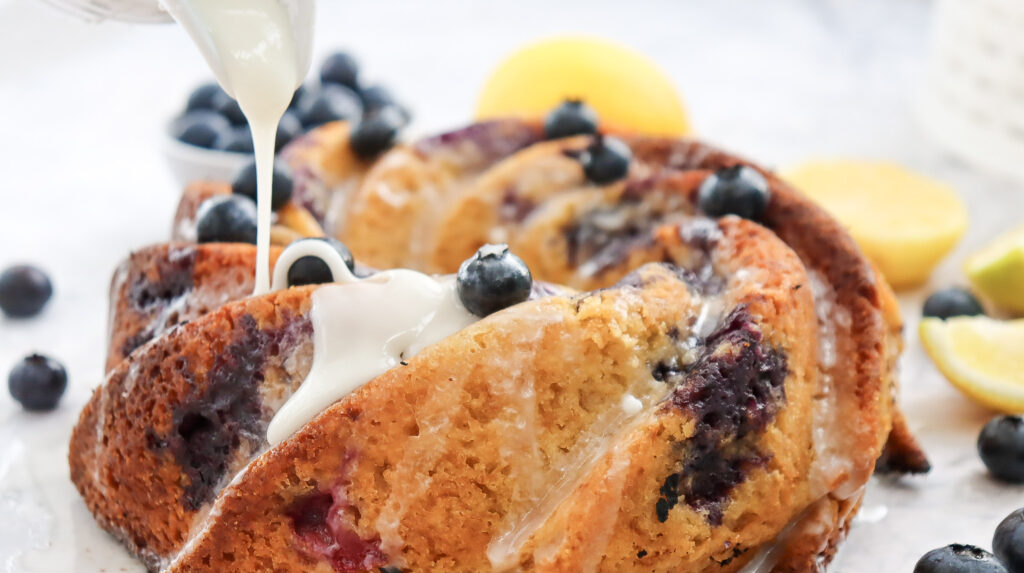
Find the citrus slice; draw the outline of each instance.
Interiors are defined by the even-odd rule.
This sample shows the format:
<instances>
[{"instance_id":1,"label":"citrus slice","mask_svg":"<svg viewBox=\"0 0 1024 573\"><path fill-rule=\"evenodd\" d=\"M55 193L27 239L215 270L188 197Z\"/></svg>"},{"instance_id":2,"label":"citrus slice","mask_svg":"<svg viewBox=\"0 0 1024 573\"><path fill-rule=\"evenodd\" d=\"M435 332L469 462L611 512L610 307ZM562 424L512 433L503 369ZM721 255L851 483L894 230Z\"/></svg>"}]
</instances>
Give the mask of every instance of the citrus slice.
<instances>
[{"instance_id":1,"label":"citrus slice","mask_svg":"<svg viewBox=\"0 0 1024 573\"><path fill-rule=\"evenodd\" d=\"M653 135L679 136L690 132L688 119L678 92L669 77L649 59L641 53L611 41L585 37L563 37L536 42L520 49L502 62L487 81L478 102L476 113L478 120L511 116L542 117L566 99L581 99L596 110L603 126L613 129Z\"/></svg>"},{"instance_id":2,"label":"citrus slice","mask_svg":"<svg viewBox=\"0 0 1024 573\"><path fill-rule=\"evenodd\" d=\"M948 186L891 163L866 161L836 160L810 162L783 173L783 177L820 204L848 228L853 237L894 288L912 287L924 282L934 268L958 242L966 229L968 218L964 204Z\"/></svg>"},{"instance_id":3,"label":"citrus slice","mask_svg":"<svg viewBox=\"0 0 1024 573\"><path fill-rule=\"evenodd\" d=\"M1024 320L1002 321L982 316L950 318L944 321L937 318L926 318L922 320L919 330L924 347L940 370L955 386L968 396L993 409L1008 413L1024 413Z\"/></svg>"},{"instance_id":4,"label":"citrus slice","mask_svg":"<svg viewBox=\"0 0 1024 573\"><path fill-rule=\"evenodd\" d=\"M1002 236L968 259L965 265L965 271L972 284L979 293L1001 308L1019 315L1024 315L1024 226Z\"/></svg>"}]
</instances>

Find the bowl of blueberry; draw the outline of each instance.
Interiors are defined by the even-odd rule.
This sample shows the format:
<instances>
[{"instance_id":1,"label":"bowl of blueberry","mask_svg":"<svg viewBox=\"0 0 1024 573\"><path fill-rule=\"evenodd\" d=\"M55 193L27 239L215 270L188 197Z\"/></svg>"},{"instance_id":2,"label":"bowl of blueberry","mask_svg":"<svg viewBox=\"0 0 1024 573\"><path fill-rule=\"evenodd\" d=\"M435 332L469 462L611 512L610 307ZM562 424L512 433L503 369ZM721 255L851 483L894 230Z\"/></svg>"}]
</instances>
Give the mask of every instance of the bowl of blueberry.
<instances>
[{"instance_id":1,"label":"bowl of blueberry","mask_svg":"<svg viewBox=\"0 0 1024 573\"><path fill-rule=\"evenodd\" d=\"M229 181L252 158L253 148L249 126L237 102L213 81L199 86L190 93L183 111L168 123L163 152L177 181L183 185L200 180ZM347 52L335 52L324 59L315 78L307 81L298 89L279 125L276 138L276 148L278 152L294 139L306 132L326 123L340 120L357 121L385 112L398 113L407 123L410 117L405 107L397 103L387 88L379 84L366 84L361 78L358 62Z\"/></svg>"}]
</instances>

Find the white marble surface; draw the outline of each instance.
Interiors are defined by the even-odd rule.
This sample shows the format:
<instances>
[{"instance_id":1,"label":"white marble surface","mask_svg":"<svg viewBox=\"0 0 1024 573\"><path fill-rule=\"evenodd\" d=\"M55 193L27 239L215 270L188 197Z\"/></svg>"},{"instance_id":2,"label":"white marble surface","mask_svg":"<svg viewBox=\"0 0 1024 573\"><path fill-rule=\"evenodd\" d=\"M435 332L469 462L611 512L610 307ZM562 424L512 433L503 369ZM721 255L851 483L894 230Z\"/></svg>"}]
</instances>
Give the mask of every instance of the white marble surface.
<instances>
[{"instance_id":1,"label":"white marble surface","mask_svg":"<svg viewBox=\"0 0 1024 573\"><path fill-rule=\"evenodd\" d=\"M1024 221L1024 187L959 165L927 140L911 116L923 69L929 3L923 0L723 0L637 2L524 0L513 3L322 0L317 42L319 53L343 45L363 56L370 74L384 79L416 108L420 131L456 126L467 120L482 79L499 56L526 40L562 32L587 32L620 39L652 55L679 82L699 131L709 139L774 166L812 157L837 155L893 159L952 183L970 205L972 224L967 238L933 278L930 288L963 281L957 269L965 254L1002 230ZM207 75L197 53L174 26L85 25L52 11L37 0L0 0L0 265L31 260L49 269L56 283L56 297L43 316L27 323L0 319L0 371L4 372L27 352L39 350L65 362L72 381L59 410L43 416L22 413L4 391L0 393L0 572L143 571L94 525L67 479L66 440L77 413L101 377L110 272L130 248L164 240L178 192L159 154L161 123L182 103L189 87ZM989 546L993 528L1005 513L1024 504L1024 489L989 481L974 451L974 439L989 413L963 399L941 377L924 354L914 332L924 289L901 296L907 320L907 348L901 375L906 412L932 457L935 470L929 477L872 484L863 514L831 571L908 571L925 550L957 540Z\"/></svg>"}]
</instances>

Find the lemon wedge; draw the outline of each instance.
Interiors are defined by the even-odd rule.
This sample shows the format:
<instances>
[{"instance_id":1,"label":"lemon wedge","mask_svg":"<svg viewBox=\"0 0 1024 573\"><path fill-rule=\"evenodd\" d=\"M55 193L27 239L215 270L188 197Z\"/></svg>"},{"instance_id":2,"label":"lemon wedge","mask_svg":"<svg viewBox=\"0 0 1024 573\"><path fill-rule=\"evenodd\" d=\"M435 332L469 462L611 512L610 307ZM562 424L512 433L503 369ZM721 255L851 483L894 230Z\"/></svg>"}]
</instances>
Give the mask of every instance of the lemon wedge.
<instances>
[{"instance_id":1,"label":"lemon wedge","mask_svg":"<svg viewBox=\"0 0 1024 573\"><path fill-rule=\"evenodd\" d=\"M924 347L943 374L959 389L968 396L993 409L1008 413L1024 413L1024 320L1002 321L982 316L950 318L944 321L937 318L926 318L922 320L919 330Z\"/></svg>"},{"instance_id":2,"label":"lemon wedge","mask_svg":"<svg viewBox=\"0 0 1024 573\"><path fill-rule=\"evenodd\" d=\"M966 229L968 220L964 204L948 186L891 163L866 161L836 160L810 162L782 173L783 177L820 204L846 226L865 253L876 265L892 286L897 289L915 286L925 281L935 267L959 241Z\"/></svg>"},{"instance_id":3,"label":"lemon wedge","mask_svg":"<svg viewBox=\"0 0 1024 573\"><path fill-rule=\"evenodd\" d=\"M984 249L969 258L965 264L965 272L976 290L999 307L1016 314L1024 315L1024 226L999 237Z\"/></svg>"},{"instance_id":4,"label":"lemon wedge","mask_svg":"<svg viewBox=\"0 0 1024 573\"><path fill-rule=\"evenodd\" d=\"M689 122L679 94L670 78L648 58L639 52L607 40L585 37L564 37L535 42L515 52L501 63L486 82L478 101L475 117L482 119L511 116L542 117L566 99L581 99L598 112L602 125L613 129L653 135L679 136L690 132Z\"/></svg>"}]
</instances>

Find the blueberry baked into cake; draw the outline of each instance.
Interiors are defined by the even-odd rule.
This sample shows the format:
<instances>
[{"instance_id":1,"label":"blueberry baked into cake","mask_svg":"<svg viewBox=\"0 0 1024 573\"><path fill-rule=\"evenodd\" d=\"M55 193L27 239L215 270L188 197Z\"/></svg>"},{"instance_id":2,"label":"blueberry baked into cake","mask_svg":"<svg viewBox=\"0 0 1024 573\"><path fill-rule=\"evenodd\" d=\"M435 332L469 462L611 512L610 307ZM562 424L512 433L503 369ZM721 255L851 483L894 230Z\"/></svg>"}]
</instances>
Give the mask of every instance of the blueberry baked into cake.
<instances>
[{"instance_id":1,"label":"blueberry baked into cake","mask_svg":"<svg viewBox=\"0 0 1024 573\"><path fill-rule=\"evenodd\" d=\"M495 120L408 144L381 139L354 152L348 125L328 124L290 146L283 158L293 178L275 185L275 291L252 297L254 256L244 184L197 184L186 191L174 223L174 242L135 252L114 279L108 376L82 413L70 446L71 477L98 521L154 571L396 572L563 571L811 572L823 570L849 527L873 471L922 472L928 467L893 401L901 324L893 295L839 224L770 172L696 141L598 133L567 106L547 121Z\"/></svg>"}]
</instances>

